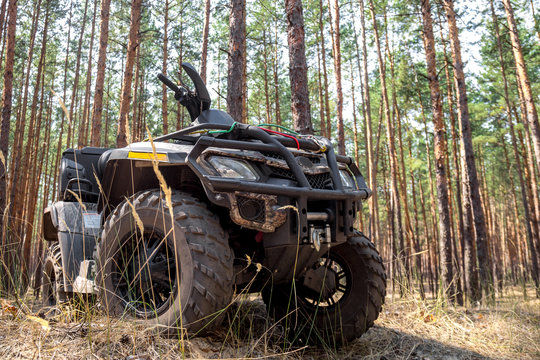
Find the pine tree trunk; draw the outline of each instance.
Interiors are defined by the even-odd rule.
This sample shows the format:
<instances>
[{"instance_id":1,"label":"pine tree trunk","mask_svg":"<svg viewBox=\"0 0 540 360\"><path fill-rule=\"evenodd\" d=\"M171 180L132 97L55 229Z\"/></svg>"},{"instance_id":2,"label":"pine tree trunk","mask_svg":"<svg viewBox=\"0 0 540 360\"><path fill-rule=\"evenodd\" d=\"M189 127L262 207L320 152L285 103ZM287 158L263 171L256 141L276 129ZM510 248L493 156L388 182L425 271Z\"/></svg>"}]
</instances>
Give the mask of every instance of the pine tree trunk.
<instances>
[{"instance_id":1,"label":"pine tree trunk","mask_svg":"<svg viewBox=\"0 0 540 360\"><path fill-rule=\"evenodd\" d=\"M534 100L535 98L532 92L526 64L524 58L518 32L517 26L514 18L513 9L510 0L502 0L505 10L507 16L507 20L512 46L511 46L513 53L516 66L516 71L519 84L521 88L523 100L525 104L525 108L527 120L532 133L532 138L536 160L537 169L540 169L540 127L537 110Z\"/></svg>"},{"instance_id":2,"label":"pine tree trunk","mask_svg":"<svg viewBox=\"0 0 540 360\"><path fill-rule=\"evenodd\" d=\"M86 146L88 142L90 122L90 108L89 110L90 102L90 90L92 79L93 52L94 39L95 35L95 25L97 5L98 0L94 0L94 6L92 18L90 45L88 57L88 64L86 74L86 80L84 101L83 112L83 121L84 127L82 135L79 139L79 146Z\"/></svg>"},{"instance_id":3,"label":"pine tree trunk","mask_svg":"<svg viewBox=\"0 0 540 360\"><path fill-rule=\"evenodd\" d=\"M23 220L22 215L24 204L24 181L28 167L15 166L21 163L24 150L24 140L26 124L26 115L28 99L28 92L30 81L31 70L33 63L34 48L35 36L39 25L39 21L41 6L41 1L38 1L32 15L32 27L30 33L30 42L28 58L26 65L26 72L24 76L22 105L17 113L13 144L12 147L12 154L9 168L11 169L9 179L7 186L7 193L6 198L10 199L10 207L7 211L11 217L9 226L12 230L19 229Z\"/></svg>"},{"instance_id":4,"label":"pine tree trunk","mask_svg":"<svg viewBox=\"0 0 540 360\"><path fill-rule=\"evenodd\" d=\"M377 172L376 163L376 158L374 158L373 149L372 121L371 108L371 103L368 66L367 61L368 56L366 42L367 44L364 3L364 0L359 0L360 8L361 31L362 47L362 68L364 89L363 90L363 107L365 115L366 143L366 149L368 162L367 167L369 168L368 175L368 182L371 189L375 190L377 187L376 176ZM379 237L376 224L378 216L378 201L377 203L378 195L374 190L371 198L368 201L371 217L370 225L371 229L371 236L377 240Z\"/></svg>"},{"instance_id":5,"label":"pine tree trunk","mask_svg":"<svg viewBox=\"0 0 540 360\"><path fill-rule=\"evenodd\" d=\"M264 85L265 103L266 123L271 123L272 122L270 101L269 88L268 64L268 49L267 42L266 31L267 30L263 29L263 57Z\"/></svg>"},{"instance_id":6,"label":"pine tree trunk","mask_svg":"<svg viewBox=\"0 0 540 360\"><path fill-rule=\"evenodd\" d=\"M84 11L82 21L81 30L79 36L77 51L75 71L75 76L72 84L71 85L72 92L71 97L69 109L69 118L67 138L67 147L73 146L74 140L74 133L77 128L73 114L75 110L75 106L78 100L78 90L80 74L80 67L82 50L83 40L87 20L88 0L85 0L84 7ZM80 123L79 126L80 129Z\"/></svg>"},{"instance_id":7,"label":"pine tree trunk","mask_svg":"<svg viewBox=\"0 0 540 360\"><path fill-rule=\"evenodd\" d=\"M384 115L386 123L388 152L390 167L391 190L392 196L392 209L391 214L392 218L391 223L397 222L397 230L393 224L392 227L392 234L396 230L400 245L403 244L403 234L401 220L401 209L399 189L397 181L398 176L397 161L397 154L394 142L395 140L394 129L390 112L390 107L386 83L386 73L383 56L381 50L377 23L373 1L369 0L370 10L373 23L373 27L378 57L379 70L380 76Z\"/></svg>"},{"instance_id":8,"label":"pine tree trunk","mask_svg":"<svg viewBox=\"0 0 540 360\"><path fill-rule=\"evenodd\" d=\"M106 57L108 41L110 0L102 0L101 7L100 39L97 69L92 117L92 131L91 146L101 146L101 127L103 107L103 98L106 62Z\"/></svg>"},{"instance_id":9,"label":"pine tree trunk","mask_svg":"<svg viewBox=\"0 0 540 360\"><path fill-rule=\"evenodd\" d=\"M135 67L134 84L134 93L133 97L134 101L134 105L132 108L132 114L131 119L132 123L131 132L131 137L133 142L139 141L141 132L140 105L139 93L140 83L140 52L142 47L139 46L136 51Z\"/></svg>"},{"instance_id":10,"label":"pine tree trunk","mask_svg":"<svg viewBox=\"0 0 540 360\"><path fill-rule=\"evenodd\" d=\"M456 240L454 246L456 248L459 240L461 252L460 282L465 286L465 269L464 260L465 256L464 251L465 248L464 239L462 235L464 231L463 214L461 199L462 199L461 188L461 170L458 146L458 137L456 129L456 121L454 111L454 99L453 95L452 82L450 79L449 64L446 48L446 41L443 40L443 53L445 64L445 75L447 90L447 96L452 140L453 158L454 170L456 174L455 181L456 195L455 200L457 211L457 216L458 230L455 236ZM440 29L441 39L444 39L442 28L442 21L440 21Z\"/></svg>"},{"instance_id":11,"label":"pine tree trunk","mask_svg":"<svg viewBox=\"0 0 540 360\"><path fill-rule=\"evenodd\" d=\"M207 73L207 60L208 46L208 42L210 23L210 15L211 5L210 0L205 0L204 24L203 29L203 37L201 57L201 68L200 75L204 83L206 83Z\"/></svg>"},{"instance_id":12,"label":"pine tree trunk","mask_svg":"<svg viewBox=\"0 0 540 360\"><path fill-rule=\"evenodd\" d=\"M494 9L493 0L490 0L490 6L497 45L498 53L498 57L504 88L504 96L506 108L508 124L509 124L516 167L520 183L521 193L524 210L527 239L528 247L534 247L534 243L538 243L538 229L531 227L531 218L529 210L529 204L527 200L525 184L523 178L521 166L514 128L508 88L508 81L506 75L506 70L504 61L502 44L500 36L498 20ZM533 255L531 258L533 277L538 294L540 292L539 269L538 260L533 251Z\"/></svg>"},{"instance_id":13,"label":"pine tree trunk","mask_svg":"<svg viewBox=\"0 0 540 360\"><path fill-rule=\"evenodd\" d=\"M2 248L0 255L3 267L0 277L0 286L4 291L13 291L10 281L10 275L6 269L11 270L14 265L14 258L15 254L12 254L6 232L8 219L9 214L5 212L7 204L6 180L7 172L6 165L8 157L9 141L9 134L11 121L13 82L13 77L15 41L17 17L17 0L9 0L7 14L8 12L7 38L6 47L7 48L5 60L2 99L2 107L0 131L0 216L2 219L2 231L0 240L0 248Z\"/></svg>"},{"instance_id":14,"label":"pine tree trunk","mask_svg":"<svg viewBox=\"0 0 540 360\"><path fill-rule=\"evenodd\" d=\"M322 80L322 70L320 44L319 34L316 35L317 39L317 77L318 83L317 81L318 99L319 108L320 126L320 135L323 137L328 137L326 133L325 110L323 85Z\"/></svg>"},{"instance_id":15,"label":"pine tree trunk","mask_svg":"<svg viewBox=\"0 0 540 360\"><path fill-rule=\"evenodd\" d=\"M120 115L118 124L118 128L116 144L117 147L123 147L127 145L128 126L127 121L131 100L131 86L133 74L133 67L137 48L139 44L139 34L141 11L141 6L142 0L135 0L132 2L131 13L131 17L129 37L122 89L120 104Z\"/></svg>"},{"instance_id":16,"label":"pine tree trunk","mask_svg":"<svg viewBox=\"0 0 540 360\"><path fill-rule=\"evenodd\" d=\"M533 236L534 240L538 241L540 230L540 200L537 186L533 152L531 148L531 138L528 123L526 117L523 94L519 87L518 88L522 109L521 113L522 121L525 127L524 131L525 135L524 147L526 148L526 157L527 167L525 175L528 179L529 187L530 191L529 198L532 199L531 210L531 216L533 231ZM537 246L533 241L528 241L529 257L531 257L532 266L531 273L533 280L538 281L539 276L538 271L539 271L538 258L539 256ZM540 288L537 286L537 296L540 296ZM538 275L534 275L535 272Z\"/></svg>"},{"instance_id":17,"label":"pine tree trunk","mask_svg":"<svg viewBox=\"0 0 540 360\"><path fill-rule=\"evenodd\" d=\"M289 75L291 87L291 100L292 114L295 130L302 134L313 134L313 128L311 120L307 72L307 64L305 52L304 27L304 22L302 4L302 0L285 0L286 13L287 19L287 34L289 53Z\"/></svg>"},{"instance_id":18,"label":"pine tree trunk","mask_svg":"<svg viewBox=\"0 0 540 360\"><path fill-rule=\"evenodd\" d=\"M356 164L359 164L359 153L358 134L357 119L356 110L355 93L355 89L354 85L355 81L354 76L354 72L352 64L352 58L350 61L351 84L352 109L353 115L353 133L354 139L353 137L354 147L354 157Z\"/></svg>"},{"instance_id":19,"label":"pine tree trunk","mask_svg":"<svg viewBox=\"0 0 540 360\"><path fill-rule=\"evenodd\" d=\"M164 25L163 48L163 52L162 73L167 76L168 45L168 24L169 14L168 16L169 8L169 1L165 0L164 19ZM163 134L168 134L168 116L167 97L167 93L168 89L165 84L162 84L162 118ZM204 42L203 45L203 55L205 58L204 49ZM137 84L137 78L136 81Z\"/></svg>"},{"instance_id":20,"label":"pine tree trunk","mask_svg":"<svg viewBox=\"0 0 540 360\"><path fill-rule=\"evenodd\" d=\"M444 0L444 6L448 21L450 40L454 69L454 77L457 94L458 114L461 130L461 148L463 172L463 184L464 228L464 232L468 264L469 282L467 289L473 302L481 299L481 293L475 280L475 268L476 260L479 264L479 275L481 285L486 294L493 294L493 280L490 275L490 262L487 242L486 222L479 192L479 186L473 149L466 88L463 63L461 59L461 50L456 21L453 0ZM476 237L477 259L474 257L473 240L474 234Z\"/></svg>"},{"instance_id":21,"label":"pine tree trunk","mask_svg":"<svg viewBox=\"0 0 540 360\"><path fill-rule=\"evenodd\" d=\"M182 67L183 59L183 50L184 52L183 43L184 32L183 25L183 16L181 11L180 15L179 36L178 62L178 67L179 69L178 73L178 77L181 78ZM184 120L184 107L177 101L177 119L176 130L180 130L183 126ZM144 128L143 131L147 131Z\"/></svg>"},{"instance_id":22,"label":"pine tree trunk","mask_svg":"<svg viewBox=\"0 0 540 360\"><path fill-rule=\"evenodd\" d=\"M242 118L245 114L244 106L245 88L243 83L244 79L244 75L245 59L244 55L246 51L246 25L245 21L246 17L246 0L230 0L231 11L229 21L229 50L228 67L227 90L227 111L235 121L242 122L247 119Z\"/></svg>"},{"instance_id":23,"label":"pine tree trunk","mask_svg":"<svg viewBox=\"0 0 540 360\"><path fill-rule=\"evenodd\" d=\"M4 35L4 26L7 21L6 17L7 1L8 0L2 0L0 7L0 39L3 41L0 41L0 44L4 42L3 33Z\"/></svg>"},{"instance_id":24,"label":"pine tree trunk","mask_svg":"<svg viewBox=\"0 0 540 360\"><path fill-rule=\"evenodd\" d=\"M331 138L332 134L332 130L330 114L329 95L329 89L327 68L326 61L326 48L324 34L324 26L323 15L324 11L323 6L323 0L319 0L319 30L321 45L321 55L323 70L323 74L325 94L325 103L326 125L326 137Z\"/></svg>"},{"instance_id":25,"label":"pine tree trunk","mask_svg":"<svg viewBox=\"0 0 540 360\"><path fill-rule=\"evenodd\" d=\"M540 41L540 34L539 27L538 23L536 19L535 9L533 0L529 0L529 1L531 8L532 17L534 22L534 26L535 32L537 36L539 43Z\"/></svg>"},{"instance_id":26,"label":"pine tree trunk","mask_svg":"<svg viewBox=\"0 0 540 360\"><path fill-rule=\"evenodd\" d=\"M44 87L43 78L47 47L48 22L49 18L49 6L47 6L43 31L41 47L41 53L36 76L36 84L34 88L29 127L29 133L23 163L32 165L27 167L24 182L21 189L28 189L29 193L26 197L26 202L35 200L37 196L38 183L34 183L36 176L35 171L37 160L37 155L40 144L39 142L42 118L43 106L43 91ZM24 236L22 263L22 272L24 284L29 284L29 264L32 236L31 236L35 206L29 206L27 203L26 207L30 212L31 216L27 216L25 220L25 231L20 234ZM39 107L39 115L36 113ZM36 116L38 121L36 126Z\"/></svg>"},{"instance_id":27,"label":"pine tree trunk","mask_svg":"<svg viewBox=\"0 0 540 360\"><path fill-rule=\"evenodd\" d=\"M275 114L276 124L281 125L281 115L279 89L279 75L278 70L279 72L278 63L278 23L276 19L274 39L274 46L273 69L274 84L275 110Z\"/></svg>"},{"instance_id":28,"label":"pine tree trunk","mask_svg":"<svg viewBox=\"0 0 540 360\"><path fill-rule=\"evenodd\" d=\"M435 172L436 176L437 198L439 217L439 244L441 275L446 295L453 301L455 300L455 290L452 267L452 251L451 220L449 208L449 201L445 163L447 149L445 135L445 129L443 119L442 96L440 90L436 65L436 54L431 12L431 6L429 0L424 0L422 3L423 35L424 45L426 57L427 71L431 96L432 111L434 126Z\"/></svg>"},{"instance_id":29,"label":"pine tree trunk","mask_svg":"<svg viewBox=\"0 0 540 360\"><path fill-rule=\"evenodd\" d=\"M334 0L333 5L334 5L333 28L333 44L334 72L336 80L337 114L338 151L340 155L345 155L346 150L345 147L345 141L343 117L343 93L342 86L341 63L340 27L340 11L339 0ZM330 15L332 10L329 7Z\"/></svg>"}]
</instances>

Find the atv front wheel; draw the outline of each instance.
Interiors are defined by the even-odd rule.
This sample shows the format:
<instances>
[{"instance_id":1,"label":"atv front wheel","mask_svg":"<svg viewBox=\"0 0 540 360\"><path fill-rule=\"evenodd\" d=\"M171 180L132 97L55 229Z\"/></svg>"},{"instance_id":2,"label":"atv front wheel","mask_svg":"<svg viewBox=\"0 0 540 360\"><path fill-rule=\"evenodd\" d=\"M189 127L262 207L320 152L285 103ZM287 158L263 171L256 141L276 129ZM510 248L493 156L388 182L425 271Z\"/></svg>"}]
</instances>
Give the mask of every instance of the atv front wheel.
<instances>
[{"instance_id":1,"label":"atv front wheel","mask_svg":"<svg viewBox=\"0 0 540 360\"><path fill-rule=\"evenodd\" d=\"M233 256L228 244L228 238L221 227L216 216L209 211L204 204L184 193L172 191L172 220L164 196L158 189L137 193L119 205L105 222L102 238L98 245L97 254L98 269L96 285L100 288L102 303L111 315L127 315L141 320L148 325L155 326L170 335L180 334L181 328L191 333L205 332L220 323L222 310L229 304L233 290Z\"/></svg>"},{"instance_id":2,"label":"atv front wheel","mask_svg":"<svg viewBox=\"0 0 540 360\"><path fill-rule=\"evenodd\" d=\"M284 325L288 339L292 342L326 344L330 346L347 342L359 337L371 327L381 311L386 292L386 277L382 260L374 246L365 236L358 233L345 243L331 248L327 254L316 262L306 273L305 278L298 279L293 287L291 283L268 286L261 292L270 314Z\"/></svg>"}]
</instances>

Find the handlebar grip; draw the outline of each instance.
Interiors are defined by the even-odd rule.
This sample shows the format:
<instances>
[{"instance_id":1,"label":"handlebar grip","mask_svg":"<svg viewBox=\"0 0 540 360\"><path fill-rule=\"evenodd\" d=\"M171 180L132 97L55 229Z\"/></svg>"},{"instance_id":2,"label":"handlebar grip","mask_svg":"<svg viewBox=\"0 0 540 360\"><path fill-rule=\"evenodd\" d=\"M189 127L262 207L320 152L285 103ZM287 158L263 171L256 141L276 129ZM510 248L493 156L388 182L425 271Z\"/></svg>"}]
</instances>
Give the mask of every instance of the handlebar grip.
<instances>
[{"instance_id":1,"label":"handlebar grip","mask_svg":"<svg viewBox=\"0 0 540 360\"><path fill-rule=\"evenodd\" d=\"M157 76L160 81L176 93L178 93L181 91L180 88L164 75L162 74L158 74Z\"/></svg>"}]
</instances>

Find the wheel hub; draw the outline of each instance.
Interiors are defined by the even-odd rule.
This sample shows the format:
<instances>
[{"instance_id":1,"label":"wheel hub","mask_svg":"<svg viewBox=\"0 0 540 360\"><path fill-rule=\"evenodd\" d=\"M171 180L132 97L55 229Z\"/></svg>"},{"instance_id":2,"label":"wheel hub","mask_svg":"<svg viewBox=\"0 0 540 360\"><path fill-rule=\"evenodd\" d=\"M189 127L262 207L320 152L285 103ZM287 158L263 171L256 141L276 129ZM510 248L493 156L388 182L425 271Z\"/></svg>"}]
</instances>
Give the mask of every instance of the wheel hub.
<instances>
[{"instance_id":1,"label":"wheel hub","mask_svg":"<svg viewBox=\"0 0 540 360\"><path fill-rule=\"evenodd\" d=\"M117 280L117 288L126 303L133 307L139 316L145 317L150 313L154 314L166 309L170 297L174 290L176 275L176 266L173 251L163 240L163 236L151 230L147 230L140 239L133 238L135 244L127 242L118 253L117 266L119 276L115 276Z\"/></svg>"},{"instance_id":2,"label":"wheel hub","mask_svg":"<svg viewBox=\"0 0 540 360\"><path fill-rule=\"evenodd\" d=\"M304 280L303 285L316 295L320 295L321 299L327 299L335 293L336 289L336 274L333 269L324 266L320 266L314 269L312 268L307 271Z\"/></svg>"}]
</instances>

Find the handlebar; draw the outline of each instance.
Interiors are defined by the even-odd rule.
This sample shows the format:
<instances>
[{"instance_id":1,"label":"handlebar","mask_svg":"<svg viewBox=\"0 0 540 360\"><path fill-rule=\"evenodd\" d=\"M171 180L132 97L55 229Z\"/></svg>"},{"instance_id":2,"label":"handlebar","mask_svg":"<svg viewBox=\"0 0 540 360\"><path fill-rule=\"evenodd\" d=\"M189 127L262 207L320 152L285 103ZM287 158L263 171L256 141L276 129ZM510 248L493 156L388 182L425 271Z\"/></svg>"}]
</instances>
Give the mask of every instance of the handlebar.
<instances>
[{"instance_id":1,"label":"handlebar","mask_svg":"<svg viewBox=\"0 0 540 360\"><path fill-rule=\"evenodd\" d=\"M210 108L211 100L206 86L194 67L188 63L182 63L182 67L193 82L195 86L195 91L191 91L183 84L179 86L169 79L163 74L158 74L157 76L160 81L175 93L175 99L181 104L186 107L193 122L200 114L200 113Z\"/></svg>"},{"instance_id":2,"label":"handlebar","mask_svg":"<svg viewBox=\"0 0 540 360\"><path fill-rule=\"evenodd\" d=\"M180 92L180 88L164 75L162 74L158 74L157 76L159 80L176 93Z\"/></svg>"}]
</instances>

